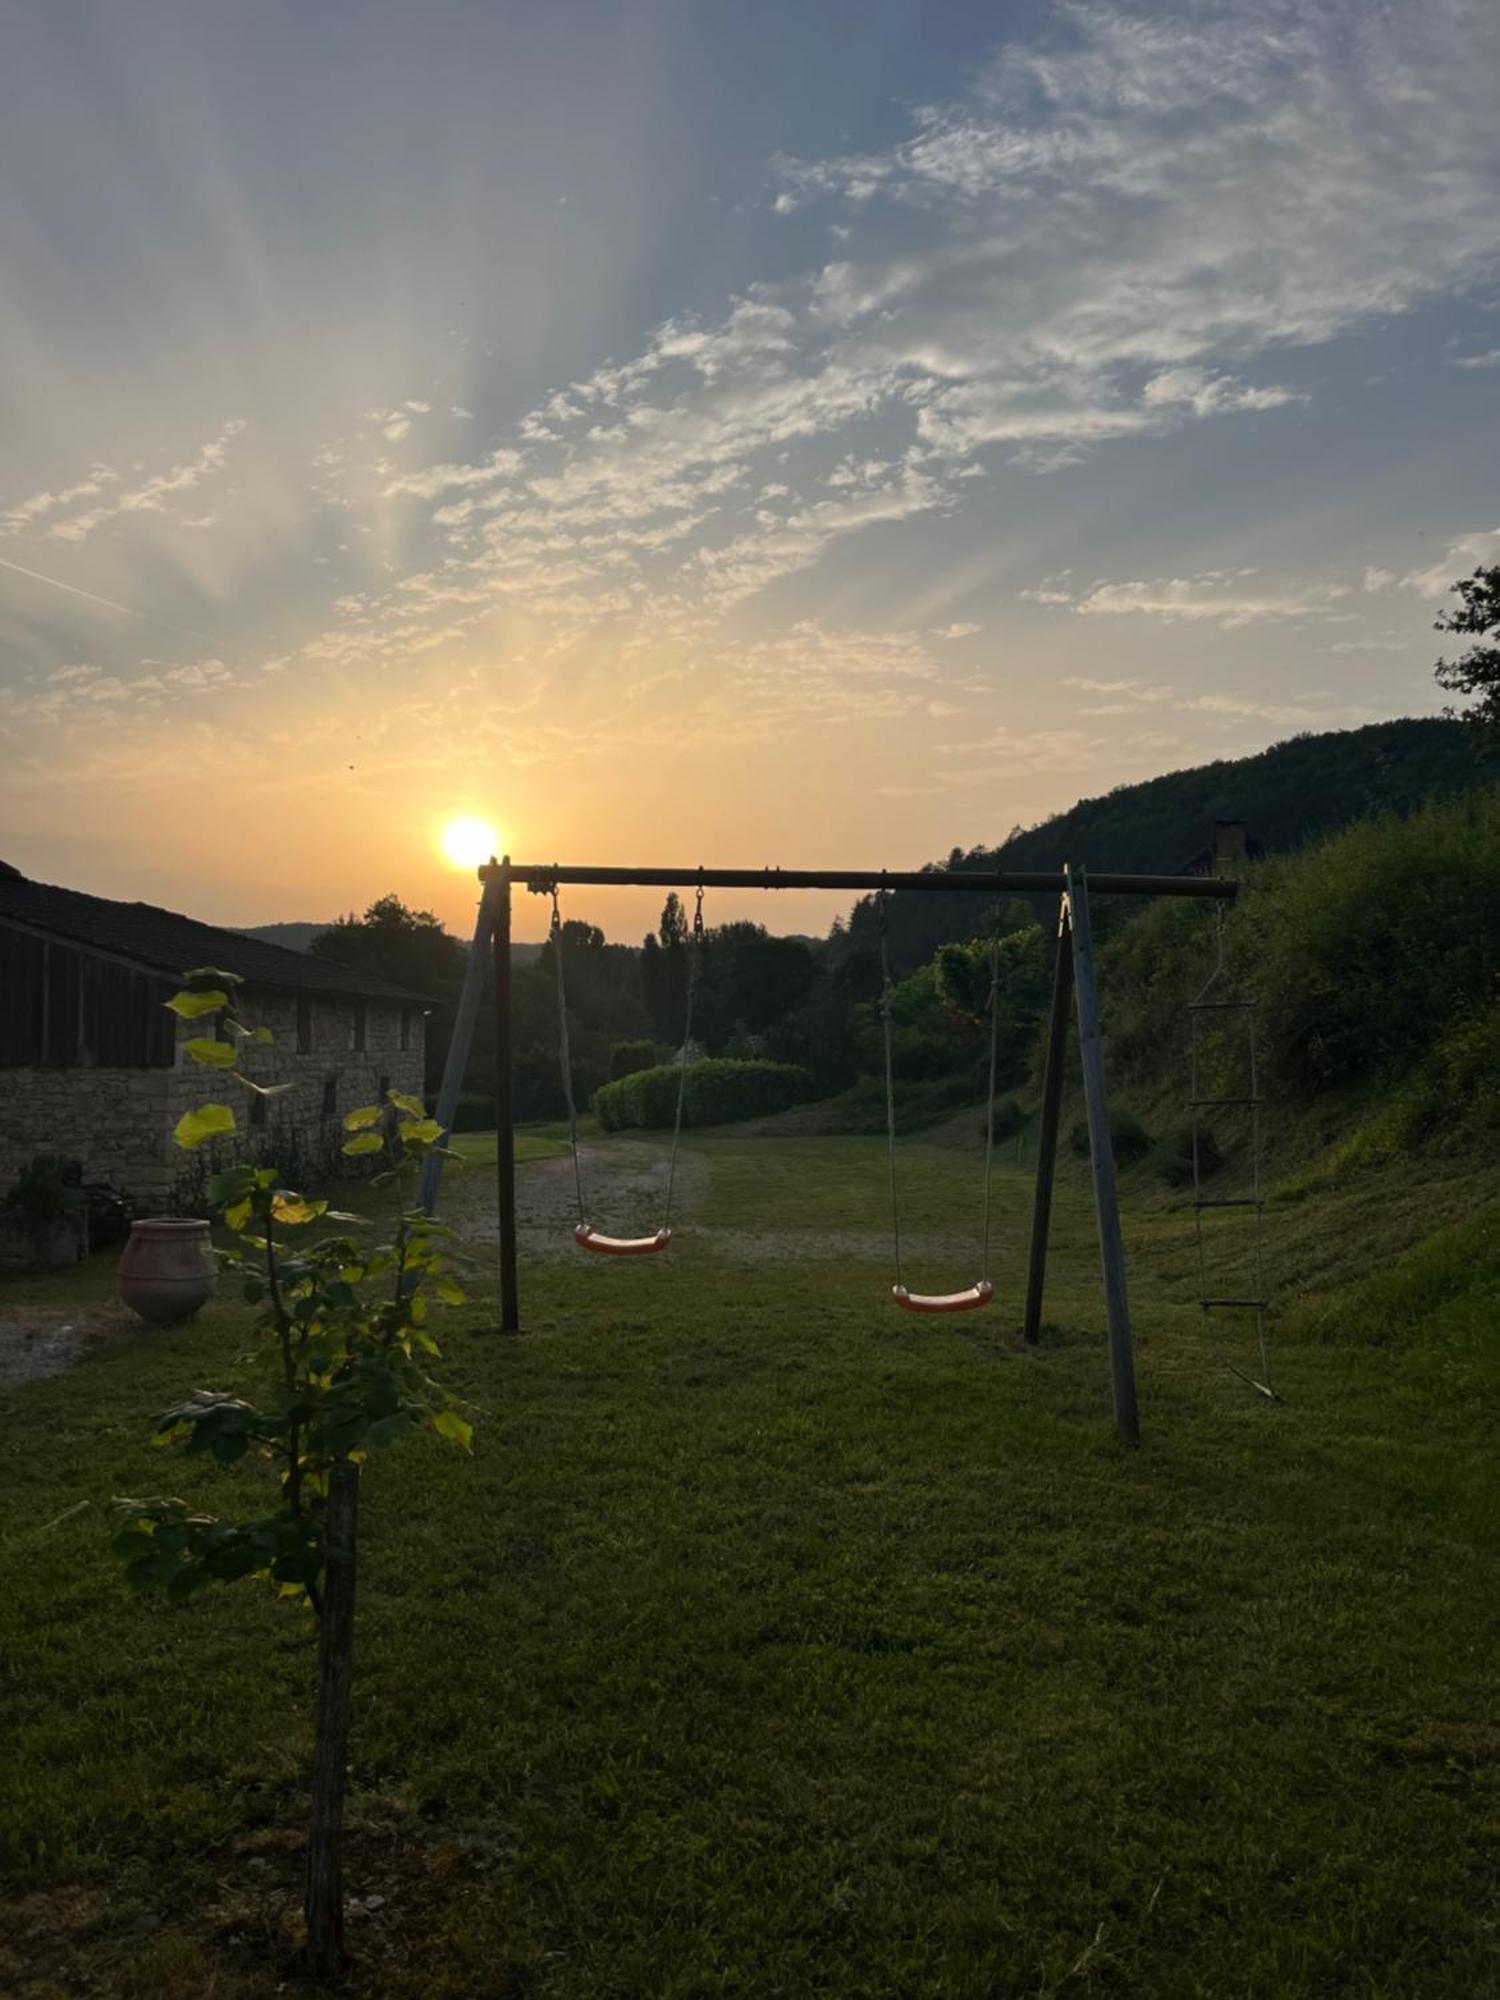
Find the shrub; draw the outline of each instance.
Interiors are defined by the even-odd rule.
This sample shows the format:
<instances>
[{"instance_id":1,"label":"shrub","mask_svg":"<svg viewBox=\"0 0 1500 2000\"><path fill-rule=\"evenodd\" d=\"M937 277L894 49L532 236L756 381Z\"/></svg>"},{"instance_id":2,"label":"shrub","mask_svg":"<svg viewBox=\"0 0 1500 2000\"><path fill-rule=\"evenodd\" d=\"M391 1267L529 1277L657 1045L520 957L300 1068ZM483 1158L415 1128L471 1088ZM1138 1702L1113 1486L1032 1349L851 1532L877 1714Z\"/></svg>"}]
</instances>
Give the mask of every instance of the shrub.
<instances>
[{"instance_id":1,"label":"shrub","mask_svg":"<svg viewBox=\"0 0 1500 2000\"><path fill-rule=\"evenodd\" d=\"M1117 1166L1127 1166L1144 1157L1151 1149L1153 1143L1149 1134L1137 1118L1128 1111L1118 1111L1112 1114L1110 1122L1111 1148ZM1080 1122L1072 1127L1069 1136L1070 1148L1080 1157L1089 1157L1090 1141L1087 1122Z\"/></svg>"},{"instance_id":2,"label":"shrub","mask_svg":"<svg viewBox=\"0 0 1500 2000\"><path fill-rule=\"evenodd\" d=\"M784 1111L813 1095L810 1074L797 1066L757 1060L708 1059L687 1064L683 1086L683 1124L691 1127L723 1123ZM629 1128L666 1129L674 1124L679 1088L679 1066L661 1065L607 1083L593 1093L592 1107L604 1131L616 1131Z\"/></svg>"},{"instance_id":3,"label":"shrub","mask_svg":"<svg viewBox=\"0 0 1500 2000\"><path fill-rule=\"evenodd\" d=\"M610 1057L609 1080L615 1081L657 1066L660 1060L657 1044L648 1038L620 1041L614 1044Z\"/></svg>"},{"instance_id":4,"label":"shrub","mask_svg":"<svg viewBox=\"0 0 1500 2000\"><path fill-rule=\"evenodd\" d=\"M1194 1127L1189 1122L1179 1127L1151 1151L1152 1168L1167 1185L1178 1187L1189 1185L1193 1178ZM1196 1128L1199 1178L1207 1178L1222 1165L1223 1156L1211 1131L1203 1125Z\"/></svg>"},{"instance_id":5,"label":"shrub","mask_svg":"<svg viewBox=\"0 0 1500 2000\"><path fill-rule=\"evenodd\" d=\"M1015 1098L1008 1097L997 1101L994 1112L993 1129L996 1139L1010 1137L1017 1133L1026 1122L1026 1115Z\"/></svg>"},{"instance_id":6,"label":"shrub","mask_svg":"<svg viewBox=\"0 0 1500 2000\"><path fill-rule=\"evenodd\" d=\"M64 1215L78 1211L85 1205L80 1185L81 1173L78 1164L55 1155L36 1155L19 1174L9 1190L0 1199L0 1206L20 1217L29 1228L41 1229L61 1220Z\"/></svg>"}]
</instances>

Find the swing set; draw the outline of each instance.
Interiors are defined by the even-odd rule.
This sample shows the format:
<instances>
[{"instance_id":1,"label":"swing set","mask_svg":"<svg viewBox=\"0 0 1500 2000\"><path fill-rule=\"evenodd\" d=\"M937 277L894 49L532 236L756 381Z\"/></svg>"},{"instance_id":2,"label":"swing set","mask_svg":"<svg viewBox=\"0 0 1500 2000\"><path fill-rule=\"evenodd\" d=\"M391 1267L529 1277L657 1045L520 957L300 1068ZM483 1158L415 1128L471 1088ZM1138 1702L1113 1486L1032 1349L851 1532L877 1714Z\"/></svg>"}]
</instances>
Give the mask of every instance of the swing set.
<instances>
[{"instance_id":1,"label":"swing set","mask_svg":"<svg viewBox=\"0 0 1500 2000\"><path fill-rule=\"evenodd\" d=\"M893 893L969 893L989 897L1060 890L1052 991L1048 1022L1023 1334L1034 1345L1040 1333L1068 1024L1076 1010L1107 1321L1115 1424L1124 1442L1139 1443L1134 1363L1114 1162L1111 1144L1089 909L1089 894L1233 899L1238 884L1221 876L1089 875L1081 865L1054 872L931 870L911 872L623 868L513 864L508 856L477 871L483 887L472 947L435 1114L445 1132L451 1128L477 1018L486 952L492 969L496 1065L497 1181L502 1331L520 1330L515 1171L511 966L512 892L518 886L549 896L559 1018L558 1043L578 1212L573 1238L580 1249L612 1257L639 1257L662 1253L672 1241L671 1215L690 1060L692 1018L703 953L703 900L706 889L811 890L874 893L877 898L895 1304L915 1314L949 1314L984 1308L996 1294L989 1272L990 1214L998 1028L998 945L990 954L988 1087L978 1279L950 1293L914 1293L903 1282L894 1082L891 972L885 919ZM560 890L567 885L696 888L697 898L690 940L684 1021L662 1222L652 1235L612 1236L593 1226L585 1197L569 1041ZM425 1163L419 1198L430 1213L436 1205L442 1157L432 1154Z\"/></svg>"}]
</instances>

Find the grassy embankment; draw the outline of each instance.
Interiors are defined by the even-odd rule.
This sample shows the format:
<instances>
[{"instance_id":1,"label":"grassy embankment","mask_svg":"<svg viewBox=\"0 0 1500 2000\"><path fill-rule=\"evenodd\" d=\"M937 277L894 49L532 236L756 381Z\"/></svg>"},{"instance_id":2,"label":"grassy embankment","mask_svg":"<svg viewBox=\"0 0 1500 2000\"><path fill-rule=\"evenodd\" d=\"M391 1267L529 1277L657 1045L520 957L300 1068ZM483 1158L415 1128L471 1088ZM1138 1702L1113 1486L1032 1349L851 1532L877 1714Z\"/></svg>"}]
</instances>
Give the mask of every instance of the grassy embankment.
<instances>
[{"instance_id":1,"label":"grassy embankment","mask_svg":"<svg viewBox=\"0 0 1500 2000\"><path fill-rule=\"evenodd\" d=\"M888 1305L879 1141L692 1137L691 1201L671 1256L645 1265L529 1260L524 1337L497 1338L485 1284L451 1321L450 1368L480 1417L473 1461L419 1443L371 1466L366 1490L350 1890L385 1899L354 1924L365 1991L417 1996L1186 1994L1467 1994L1495 1987L1500 1678L1495 1606L1496 1215L1471 1177L1377 1165L1278 1212L1277 1409L1218 1370L1199 1329L1185 1220L1147 1166L1125 1177L1146 1444L1130 1455L1113 1443L1083 1162L1065 1159L1046 1344L1027 1355L1014 1339L1028 1185L1007 1166L996 1191L1002 1309L950 1323L913 1323ZM271 1995L294 1906L307 1748L308 1629L252 1584L175 1609L124 1595L105 1547L110 1494L169 1489L232 1506L255 1472L216 1473L146 1444L151 1417L187 1386L232 1381L243 1313L223 1302L190 1329L129 1339L65 1376L5 1394L0 1616L9 1748L0 1770L8 1906L0 1920L0 1987L19 1994ZM969 1278L977 1164L970 1120L950 1147L914 1142L905 1160L918 1281ZM453 1190L452 1212L478 1231L490 1190L482 1173Z\"/></svg>"}]
</instances>

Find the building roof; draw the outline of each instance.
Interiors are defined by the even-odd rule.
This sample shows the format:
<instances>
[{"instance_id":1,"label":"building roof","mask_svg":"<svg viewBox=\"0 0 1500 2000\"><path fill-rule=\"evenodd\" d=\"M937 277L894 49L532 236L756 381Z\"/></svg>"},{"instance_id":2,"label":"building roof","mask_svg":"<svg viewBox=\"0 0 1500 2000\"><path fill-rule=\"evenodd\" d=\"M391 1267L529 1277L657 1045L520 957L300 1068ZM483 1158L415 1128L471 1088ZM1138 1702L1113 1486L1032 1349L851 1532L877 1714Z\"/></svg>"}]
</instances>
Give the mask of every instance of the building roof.
<instances>
[{"instance_id":1,"label":"building roof","mask_svg":"<svg viewBox=\"0 0 1500 2000\"><path fill-rule=\"evenodd\" d=\"M238 974L248 985L336 997L371 998L429 1007L430 1000L363 971L214 926L145 903L114 901L26 879L7 865L0 865L0 922L13 921L84 946L108 952L173 978L204 965Z\"/></svg>"}]
</instances>

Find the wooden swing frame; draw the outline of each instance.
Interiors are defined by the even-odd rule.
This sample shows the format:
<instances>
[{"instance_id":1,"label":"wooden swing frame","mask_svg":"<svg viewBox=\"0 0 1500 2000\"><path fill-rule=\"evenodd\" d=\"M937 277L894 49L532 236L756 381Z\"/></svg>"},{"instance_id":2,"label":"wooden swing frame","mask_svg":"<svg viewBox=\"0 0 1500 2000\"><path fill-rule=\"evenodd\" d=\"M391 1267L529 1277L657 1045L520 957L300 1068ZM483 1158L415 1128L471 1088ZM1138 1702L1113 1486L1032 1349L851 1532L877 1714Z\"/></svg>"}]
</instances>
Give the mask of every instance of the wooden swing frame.
<instances>
[{"instance_id":1,"label":"wooden swing frame","mask_svg":"<svg viewBox=\"0 0 1500 2000\"><path fill-rule=\"evenodd\" d=\"M1136 1445L1140 1437L1125 1265L1109 1119L1089 908L1090 894L1234 899L1238 884L1224 877L1105 873L1090 877L1081 865L1054 871L888 871L599 867L513 863L508 856L488 862L477 871L482 890L473 942L435 1115L446 1134L451 1128L476 1023L486 956L492 969L496 1067L497 1179L501 1329L520 1331L511 990L512 898L516 887L546 895L563 885L693 889L808 890L863 893L1059 894L1053 986L1049 1011L1023 1332L1028 1345L1039 1340L1069 1018L1076 1011L1108 1332L1115 1426L1122 1441ZM436 1208L442 1157L433 1154L424 1164L419 1199L430 1213ZM976 1301L964 1293L932 1296L926 1310L966 1310Z\"/></svg>"}]
</instances>

